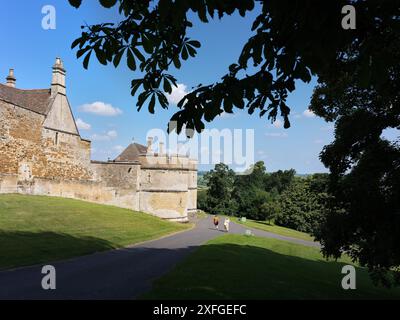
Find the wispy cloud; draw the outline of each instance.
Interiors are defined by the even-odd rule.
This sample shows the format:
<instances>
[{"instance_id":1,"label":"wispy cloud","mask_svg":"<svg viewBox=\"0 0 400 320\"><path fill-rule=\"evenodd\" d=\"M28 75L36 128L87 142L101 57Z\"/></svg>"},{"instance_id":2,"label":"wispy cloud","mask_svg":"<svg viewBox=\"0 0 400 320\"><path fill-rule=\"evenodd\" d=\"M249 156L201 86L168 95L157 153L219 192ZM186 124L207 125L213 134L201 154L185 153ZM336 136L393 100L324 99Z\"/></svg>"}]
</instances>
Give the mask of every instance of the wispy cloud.
<instances>
[{"instance_id":1,"label":"wispy cloud","mask_svg":"<svg viewBox=\"0 0 400 320\"><path fill-rule=\"evenodd\" d=\"M315 115L311 110L307 109L303 112L303 114L304 116L310 118L316 117L315 116Z\"/></svg>"},{"instance_id":2,"label":"wispy cloud","mask_svg":"<svg viewBox=\"0 0 400 320\"><path fill-rule=\"evenodd\" d=\"M89 104L85 104L79 107L79 110L83 112L90 113L102 116L116 116L122 114L122 110L118 108L114 107L110 104L98 101Z\"/></svg>"},{"instance_id":3,"label":"wispy cloud","mask_svg":"<svg viewBox=\"0 0 400 320\"><path fill-rule=\"evenodd\" d=\"M181 99L187 94L189 93L187 90L187 86L184 84L177 84L177 87L173 86L172 85L172 90L171 94L166 93L166 96L169 102L169 103L177 105Z\"/></svg>"},{"instance_id":4,"label":"wispy cloud","mask_svg":"<svg viewBox=\"0 0 400 320\"><path fill-rule=\"evenodd\" d=\"M274 123L273 121L273 126L276 128L282 128L283 126L283 124L281 120L277 119Z\"/></svg>"},{"instance_id":5,"label":"wispy cloud","mask_svg":"<svg viewBox=\"0 0 400 320\"><path fill-rule=\"evenodd\" d=\"M275 138L284 138L288 137L288 134L284 132L275 132L271 133L267 132L266 134L265 132L265 136Z\"/></svg>"},{"instance_id":6,"label":"wispy cloud","mask_svg":"<svg viewBox=\"0 0 400 320\"><path fill-rule=\"evenodd\" d=\"M264 159L269 158L267 154L264 150L259 150L258 149L257 154L261 159Z\"/></svg>"},{"instance_id":7,"label":"wispy cloud","mask_svg":"<svg viewBox=\"0 0 400 320\"><path fill-rule=\"evenodd\" d=\"M220 117L223 118L232 118L236 117L237 114L224 112L220 114Z\"/></svg>"},{"instance_id":8,"label":"wispy cloud","mask_svg":"<svg viewBox=\"0 0 400 320\"><path fill-rule=\"evenodd\" d=\"M91 125L90 124L83 121L83 120L79 118L76 120L76 124L79 130L89 130L91 129Z\"/></svg>"},{"instance_id":9,"label":"wispy cloud","mask_svg":"<svg viewBox=\"0 0 400 320\"><path fill-rule=\"evenodd\" d=\"M116 131L115 130L111 130L103 134L94 134L91 136L91 140L96 141L110 141L116 139L118 135Z\"/></svg>"}]
</instances>

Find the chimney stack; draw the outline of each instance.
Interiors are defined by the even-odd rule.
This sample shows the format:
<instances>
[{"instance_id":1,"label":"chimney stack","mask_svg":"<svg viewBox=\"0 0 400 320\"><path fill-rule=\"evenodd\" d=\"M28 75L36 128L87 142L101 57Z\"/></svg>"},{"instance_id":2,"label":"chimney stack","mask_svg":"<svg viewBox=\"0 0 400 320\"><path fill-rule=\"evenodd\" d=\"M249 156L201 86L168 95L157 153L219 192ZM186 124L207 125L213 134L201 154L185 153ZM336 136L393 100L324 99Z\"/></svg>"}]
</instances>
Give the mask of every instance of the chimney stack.
<instances>
[{"instance_id":1,"label":"chimney stack","mask_svg":"<svg viewBox=\"0 0 400 320\"><path fill-rule=\"evenodd\" d=\"M159 155L164 155L165 153L164 148L164 144L163 142L159 142Z\"/></svg>"},{"instance_id":2,"label":"chimney stack","mask_svg":"<svg viewBox=\"0 0 400 320\"><path fill-rule=\"evenodd\" d=\"M58 93L65 95L66 94L65 77L66 72L64 68L62 60L60 58L56 58L55 64L54 64L53 68L52 77L51 90L51 94L54 95Z\"/></svg>"},{"instance_id":3,"label":"chimney stack","mask_svg":"<svg viewBox=\"0 0 400 320\"><path fill-rule=\"evenodd\" d=\"M153 139L152 137L148 137L147 142L147 153L152 153L152 149Z\"/></svg>"},{"instance_id":4,"label":"chimney stack","mask_svg":"<svg viewBox=\"0 0 400 320\"><path fill-rule=\"evenodd\" d=\"M16 84L16 79L14 75L14 69L9 69L9 73L6 79L7 82L6 83L7 86L15 88Z\"/></svg>"}]
</instances>

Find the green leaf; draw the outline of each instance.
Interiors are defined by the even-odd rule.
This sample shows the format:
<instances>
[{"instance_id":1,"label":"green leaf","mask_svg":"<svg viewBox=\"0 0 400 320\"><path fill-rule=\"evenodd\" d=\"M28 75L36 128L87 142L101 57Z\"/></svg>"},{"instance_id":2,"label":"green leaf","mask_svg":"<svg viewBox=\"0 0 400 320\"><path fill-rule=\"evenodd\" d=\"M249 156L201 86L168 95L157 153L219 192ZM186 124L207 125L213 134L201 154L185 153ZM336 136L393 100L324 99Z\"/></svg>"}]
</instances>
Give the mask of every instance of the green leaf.
<instances>
[{"instance_id":1,"label":"green leaf","mask_svg":"<svg viewBox=\"0 0 400 320\"><path fill-rule=\"evenodd\" d=\"M153 45L149 38L143 34L142 35L142 45L144 49L148 54L152 54L153 52Z\"/></svg>"},{"instance_id":2,"label":"green leaf","mask_svg":"<svg viewBox=\"0 0 400 320\"><path fill-rule=\"evenodd\" d=\"M188 45L189 46L186 46L187 49L189 54L191 57L195 57L197 52L196 51L194 48Z\"/></svg>"},{"instance_id":3,"label":"green leaf","mask_svg":"<svg viewBox=\"0 0 400 320\"><path fill-rule=\"evenodd\" d=\"M145 61L145 58L139 50L135 47L132 48L133 52L140 61L143 62Z\"/></svg>"},{"instance_id":4,"label":"green leaf","mask_svg":"<svg viewBox=\"0 0 400 320\"><path fill-rule=\"evenodd\" d=\"M103 65L107 65L107 62L106 57L103 51L99 49L95 49L96 56L99 62Z\"/></svg>"},{"instance_id":5,"label":"green leaf","mask_svg":"<svg viewBox=\"0 0 400 320\"><path fill-rule=\"evenodd\" d=\"M167 99L165 95L161 92L157 92L158 99L160 104L161 104L162 108L167 109L169 104Z\"/></svg>"},{"instance_id":6,"label":"green leaf","mask_svg":"<svg viewBox=\"0 0 400 320\"><path fill-rule=\"evenodd\" d=\"M79 39L74 40L72 44L71 45L71 49L75 48L79 43L80 45L81 39L82 38L77 38Z\"/></svg>"},{"instance_id":7,"label":"green leaf","mask_svg":"<svg viewBox=\"0 0 400 320\"><path fill-rule=\"evenodd\" d=\"M82 0L69 0L69 2L73 7L78 8L79 8L82 3Z\"/></svg>"},{"instance_id":8,"label":"green leaf","mask_svg":"<svg viewBox=\"0 0 400 320\"><path fill-rule=\"evenodd\" d=\"M117 0L100 0L101 5L106 8L110 8L112 7L116 4Z\"/></svg>"},{"instance_id":9,"label":"green leaf","mask_svg":"<svg viewBox=\"0 0 400 320\"><path fill-rule=\"evenodd\" d=\"M134 79L133 81L132 79L131 86L131 94L133 97L136 93L136 92L138 89L142 84L142 79Z\"/></svg>"},{"instance_id":10,"label":"green leaf","mask_svg":"<svg viewBox=\"0 0 400 320\"><path fill-rule=\"evenodd\" d=\"M132 50L129 48L128 47L127 54L127 64L130 70L131 69L133 71L137 70L136 69L136 63Z\"/></svg>"},{"instance_id":11,"label":"green leaf","mask_svg":"<svg viewBox=\"0 0 400 320\"><path fill-rule=\"evenodd\" d=\"M174 65L178 70L181 66L181 63L178 56L176 56L173 60Z\"/></svg>"},{"instance_id":12,"label":"green leaf","mask_svg":"<svg viewBox=\"0 0 400 320\"><path fill-rule=\"evenodd\" d=\"M139 112L142 107L145 101L151 93L152 92L145 91L141 93L138 97L137 104Z\"/></svg>"},{"instance_id":13,"label":"green leaf","mask_svg":"<svg viewBox=\"0 0 400 320\"><path fill-rule=\"evenodd\" d=\"M202 22L206 22L207 24L208 20L207 18L206 14L207 16L206 6L204 2L205 1L200 1L203 3L199 4L198 15L200 19ZM196 0L198 1L200 0Z\"/></svg>"},{"instance_id":14,"label":"green leaf","mask_svg":"<svg viewBox=\"0 0 400 320\"><path fill-rule=\"evenodd\" d=\"M89 50L92 49L88 46L82 49L78 50L76 55L78 59L85 53Z\"/></svg>"},{"instance_id":15,"label":"green leaf","mask_svg":"<svg viewBox=\"0 0 400 320\"><path fill-rule=\"evenodd\" d=\"M165 76L164 78L163 87L164 91L170 94L172 92L172 88L170 83L169 82Z\"/></svg>"},{"instance_id":16,"label":"green leaf","mask_svg":"<svg viewBox=\"0 0 400 320\"><path fill-rule=\"evenodd\" d=\"M198 48L202 47L201 46L201 43L199 41L195 40L189 40L191 41L187 41L187 45L188 44L193 47Z\"/></svg>"},{"instance_id":17,"label":"green leaf","mask_svg":"<svg viewBox=\"0 0 400 320\"><path fill-rule=\"evenodd\" d=\"M169 11L171 8L171 0L160 0L158 4L158 8L161 18L163 18L167 16Z\"/></svg>"},{"instance_id":18,"label":"green leaf","mask_svg":"<svg viewBox=\"0 0 400 320\"><path fill-rule=\"evenodd\" d=\"M149 112L152 114L154 114L155 104L155 94L153 94L151 100L149 104Z\"/></svg>"},{"instance_id":19,"label":"green leaf","mask_svg":"<svg viewBox=\"0 0 400 320\"><path fill-rule=\"evenodd\" d=\"M119 64L124 52L124 50L120 50L114 57L113 62L113 63L116 68Z\"/></svg>"},{"instance_id":20,"label":"green leaf","mask_svg":"<svg viewBox=\"0 0 400 320\"><path fill-rule=\"evenodd\" d=\"M90 51L85 57L83 63L83 67L86 69L88 69L89 62L92 51Z\"/></svg>"},{"instance_id":21,"label":"green leaf","mask_svg":"<svg viewBox=\"0 0 400 320\"><path fill-rule=\"evenodd\" d=\"M182 49L181 56L182 54L182 59L185 60L189 59L188 58L188 52L186 48L186 47L185 45Z\"/></svg>"}]
</instances>

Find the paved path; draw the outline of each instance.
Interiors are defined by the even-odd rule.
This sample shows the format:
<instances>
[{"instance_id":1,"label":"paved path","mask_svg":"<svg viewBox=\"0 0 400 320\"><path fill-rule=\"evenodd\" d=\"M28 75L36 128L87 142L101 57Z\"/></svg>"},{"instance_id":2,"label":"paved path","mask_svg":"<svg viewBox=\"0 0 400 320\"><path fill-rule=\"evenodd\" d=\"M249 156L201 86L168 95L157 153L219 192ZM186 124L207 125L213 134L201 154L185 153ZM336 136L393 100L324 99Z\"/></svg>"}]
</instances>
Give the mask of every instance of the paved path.
<instances>
[{"instance_id":1,"label":"paved path","mask_svg":"<svg viewBox=\"0 0 400 320\"><path fill-rule=\"evenodd\" d=\"M53 263L57 273L56 290L42 290L41 285L42 276L41 271L42 266L25 267L14 270L0 272L0 299L132 299L149 290L153 281L166 273L192 251L205 242L222 234L222 232L212 229L211 218L198 221L194 229L127 248L98 253L69 260ZM291 238L255 229L251 229L255 235L289 241L300 244L319 247L318 243ZM247 228L232 222L230 233L243 234Z\"/></svg>"}]
</instances>

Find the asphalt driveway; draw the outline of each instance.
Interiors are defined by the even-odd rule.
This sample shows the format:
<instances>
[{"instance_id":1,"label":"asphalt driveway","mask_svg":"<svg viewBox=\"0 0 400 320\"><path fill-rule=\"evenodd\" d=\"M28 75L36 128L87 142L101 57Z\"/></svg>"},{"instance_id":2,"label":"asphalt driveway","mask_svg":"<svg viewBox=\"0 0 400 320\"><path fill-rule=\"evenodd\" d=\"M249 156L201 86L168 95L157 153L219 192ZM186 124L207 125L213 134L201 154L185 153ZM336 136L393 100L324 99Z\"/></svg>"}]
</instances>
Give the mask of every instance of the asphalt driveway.
<instances>
[{"instance_id":1,"label":"asphalt driveway","mask_svg":"<svg viewBox=\"0 0 400 320\"><path fill-rule=\"evenodd\" d=\"M21 268L0 272L0 299L132 299L151 289L152 282L169 271L186 256L197 247L205 242L222 234L222 232L213 228L210 217L196 222L196 227L190 230L134 246L75 258L69 260L52 263L56 270L56 290L44 290L41 286L41 282L44 275L41 273L42 265ZM251 229L256 236L273 238L306 245L319 247L318 243L291 238L255 229ZM232 222L230 233L244 234L247 228Z\"/></svg>"}]
</instances>

